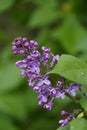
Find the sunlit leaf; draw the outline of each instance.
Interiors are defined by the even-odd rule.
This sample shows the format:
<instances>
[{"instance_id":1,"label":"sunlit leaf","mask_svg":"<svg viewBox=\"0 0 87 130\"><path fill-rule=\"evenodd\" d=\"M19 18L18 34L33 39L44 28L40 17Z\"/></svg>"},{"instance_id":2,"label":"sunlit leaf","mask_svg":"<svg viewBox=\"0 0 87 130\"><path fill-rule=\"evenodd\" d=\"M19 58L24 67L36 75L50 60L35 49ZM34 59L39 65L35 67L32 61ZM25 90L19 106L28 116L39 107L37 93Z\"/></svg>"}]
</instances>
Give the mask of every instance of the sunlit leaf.
<instances>
[{"instance_id":1,"label":"sunlit leaf","mask_svg":"<svg viewBox=\"0 0 87 130\"><path fill-rule=\"evenodd\" d=\"M87 121L85 119L81 118L73 120L72 120L70 124L70 130L76 130L76 128L79 130L86 130L87 128Z\"/></svg>"},{"instance_id":2,"label":"sunlit leaf","mask_svg":"<svg viewBox=\"0 0 87 130\"><path fill-rule=\"evenodd\" d=\"M87 85L87 64L83 61L82 61L75 57L70 55L62 55L59 59L57 63L53 69L50 73L58 74L66 78L67 79L78 83L85 84Z\"/></svg>"}]
</instances>

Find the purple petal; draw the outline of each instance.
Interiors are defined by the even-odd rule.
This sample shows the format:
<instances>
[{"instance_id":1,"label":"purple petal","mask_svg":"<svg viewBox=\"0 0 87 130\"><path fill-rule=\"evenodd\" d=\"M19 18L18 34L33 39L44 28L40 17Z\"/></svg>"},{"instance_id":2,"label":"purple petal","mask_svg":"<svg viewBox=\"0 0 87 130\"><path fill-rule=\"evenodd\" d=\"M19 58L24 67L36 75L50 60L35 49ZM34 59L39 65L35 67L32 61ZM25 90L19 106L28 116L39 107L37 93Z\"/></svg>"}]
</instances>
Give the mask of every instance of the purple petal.
<instances>
[{"instance_id":1,"label":"purple petal","mask_svg":"<svg viewBox=\"0 0 87 130\"><path fill-rule=\"evenodd\" d=\"M20 68L26 68L27 67L26 60L21 60L16 62L16 66Z\"/></svg>"}]
</instances>

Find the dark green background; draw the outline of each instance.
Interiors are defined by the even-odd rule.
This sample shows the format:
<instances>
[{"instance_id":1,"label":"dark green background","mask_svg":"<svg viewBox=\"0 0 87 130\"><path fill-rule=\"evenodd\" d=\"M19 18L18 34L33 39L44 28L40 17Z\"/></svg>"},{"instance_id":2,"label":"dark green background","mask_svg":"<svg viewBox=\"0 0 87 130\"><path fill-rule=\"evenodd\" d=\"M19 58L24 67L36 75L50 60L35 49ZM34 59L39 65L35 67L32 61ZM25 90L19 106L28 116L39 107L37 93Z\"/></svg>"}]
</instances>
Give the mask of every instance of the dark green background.
<instances>
[{"instance_id":1,"label":"dark green background","mask_svg":"<svg viewBox=\"0 0 87 130\"><path fill-rule=\"evenodd\" d=\"M39 44L39 49L43 45L51 48L51 51L55 54L70 54L81 58L87 60L87 0L0 0L0 130L54 130L59 127L58 120L61 119L59 112L63 109L67 109L65 110L73 112L72 111L75 106L71 105L73 103L67 98L64 100L59 99L55 101L54 107L52 111L46 110L38 106L37 94L33 92L33 90L28 87L27 80L22 78L18 68L17 69L14 63L22 57L18 56L14 56L11 49L12 47L12 41L17 37L27 37L29 41L32 39L36 40Z\"/></svg>"}]
</instances>

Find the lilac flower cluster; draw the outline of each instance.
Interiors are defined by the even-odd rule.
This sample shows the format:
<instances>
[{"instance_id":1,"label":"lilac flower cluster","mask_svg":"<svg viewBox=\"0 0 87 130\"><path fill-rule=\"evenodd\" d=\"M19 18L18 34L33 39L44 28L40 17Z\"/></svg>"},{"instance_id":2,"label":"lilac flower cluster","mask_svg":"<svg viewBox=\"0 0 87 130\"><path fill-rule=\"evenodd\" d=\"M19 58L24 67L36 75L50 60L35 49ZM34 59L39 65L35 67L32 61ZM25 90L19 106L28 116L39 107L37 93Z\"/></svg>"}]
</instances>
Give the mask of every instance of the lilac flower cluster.
<instances>
[{"instance_id":1,"label":"lilac flower cluster","mask_svg":"<svg viewBox=\"0 0 87 130\"><path fill-rule=\"evenodd\" d=\"M48 71L53 67L59 58L59 55L54 55L50 52L50 48L44 47L43 45L42 50L42 54L37 50L38 44L38 43L32 40L31 39L28 43L27 38L23 38L19 37L20 38L15 39L13 43L12 44L12 49L14 54L20 54L25 57L24 58L23 60L20 60L16 62L16 66L20 68L22 70L20 70L23 77L28 77L28 83L31 88L39 94L38 98L39 100L39 105L44 106L42 107L49 109L50 111L53 105L54 97L52 95L52 91L51 93L52 88L52 84L50 80L49 79L49 74L46 72Z\"/></svg>"},{"instance_id":2,"label":"lilac flower cluster","mask_svg":"<svg viewBox=\"0 0 87 130\"><path fill-rule=\"evenodd\" d=\"M38 92L38 104L44 108L51 110L54 103L54 99L56 98L60 98L64 99L67 93L73 95L71 96L76 96L76 91L79 90L81 91L81 85L79 84L73 83L66 87L65 86L63 80L57 81L56 86L53 86L51 80L49 78L49 71L52 70L52 69L58 60L59 59L59 55L53 55L55 54L51 53L50 48L44 47L44 45L41 49L41 51L42 52L38 51L38 43L36 41L32 40L31 40L28 42L27 38L23 38L19 37L20 38L16 38L12 44L12 49L14 54L19 54L23 56L25 58L22 60L20 60L16 62L16 66L20 68L20 71L22 75L22 77L27 77L28 79L28 83L29 87L31 87L37 94ZM62 126L66 125L72 118L70 115L68 118L64 120L60 120L59 123L63 125ZM64 113L67 114L69 113Z\"/></svg>"},{"instance_id":3,"label":"lilac flower cluster","mask_svg":"<svg viewBox=\"0 0 87 130\"><path fill-rule=\"evenodd\" d=\"M82 109L74 109L72 113L68 112L64 110L61 111L61 116L65 117L63 118L65 119L59 120L59 124L62 126L64 126L68 124L71 120L77 118L75 117L79 117L78 116L82 111Z\"/></svg>"},{"instance_id":4,"label":"lilac flower cluster","mask_svg":"<svg viewBox=\"0 0 87 130\"><path fill-rule=\"evenodd\" d=\"M62 112L61 110L61 115L64 116L66 115L69 116L65 119L60 120L59 123L62 125L60 126L64 126L68 124L70 120L71 121L74 117L74 115L70 113L68 113L68 112L63 110Z\"/></svg>"}]
</instances>

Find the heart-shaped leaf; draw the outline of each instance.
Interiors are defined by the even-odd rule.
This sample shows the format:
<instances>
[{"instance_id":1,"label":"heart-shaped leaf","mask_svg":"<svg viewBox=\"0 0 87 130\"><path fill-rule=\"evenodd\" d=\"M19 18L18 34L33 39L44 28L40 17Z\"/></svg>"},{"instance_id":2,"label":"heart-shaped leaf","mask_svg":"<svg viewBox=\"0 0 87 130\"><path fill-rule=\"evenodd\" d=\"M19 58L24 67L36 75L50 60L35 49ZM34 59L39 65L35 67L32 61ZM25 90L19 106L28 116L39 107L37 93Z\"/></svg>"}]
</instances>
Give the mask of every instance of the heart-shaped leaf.
<instances>
[{"instance_id":1,"label":"heart-shaped leaf","mask_svg":"<svg viewBox=\"0 0 87 130\"><path fill-rule=\"evenodd\" d=\"M67 79L78 83L85 84L87 85L87 64L83 61L82 61L75 57L70 55L61 55L57 63L51 72L48 73L51 73L58 74L66 78Z\"/></svg>"}]
</instances>

